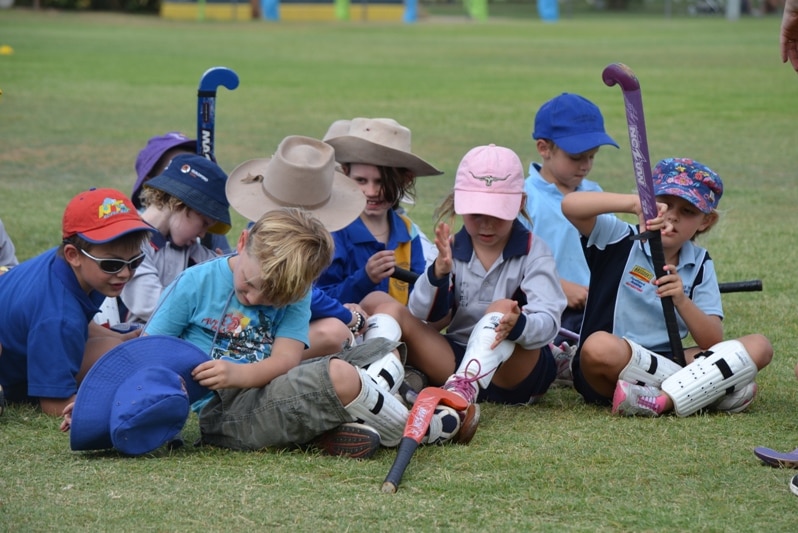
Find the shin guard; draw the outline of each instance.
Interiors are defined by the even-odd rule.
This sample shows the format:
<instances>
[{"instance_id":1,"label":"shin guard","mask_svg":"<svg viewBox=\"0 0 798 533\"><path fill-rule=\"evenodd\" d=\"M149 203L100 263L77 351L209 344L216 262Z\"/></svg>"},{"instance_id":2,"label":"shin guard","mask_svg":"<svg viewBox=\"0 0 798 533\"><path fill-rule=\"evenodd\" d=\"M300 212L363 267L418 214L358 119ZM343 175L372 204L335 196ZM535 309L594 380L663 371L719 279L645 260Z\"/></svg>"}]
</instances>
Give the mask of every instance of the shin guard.
<instances>
[{"instance_id":1,"label":"shin guard","mask_svg":"<svg viewBox=\"0 0 798 533\"><path fill-rule=\"evenodd\" d=\"M497 312L492 312L483 316L474 327L468 341L464 357L456 373L465 375L467 370L474 370L475 365L469 367L469 363L475 360L479 362L480 373L479 386L484 389L489 385L495 372L501 364L511 356L515 347L515 343L507 340L502 341L495 349L490 349L496 338L495 329L504 314Z\"/></svg>"},{"instance_id":2,"label":"shin guard","mask_svg":"<svg viewBox=\"0 0 798 533\"><path fill-rule=\"evenodd\" d=\"M390 393L379 386L365 370L360 369L361 387L360 395L349 404L345 406L346 411L358 422L364 423L378 431L382 445L388 447L394 447L398 445L401 439L408 416L408 409Z\"/></svg>"},{"instance_id":3,"label":"shin guard","mask_svg":"<svg viewBox=\"0 0 798 533\"><path fill-rule=\"evenodd\" d=\"M628 364L619 374L619 379L634 384L648 386L653 386L659 388L664 380L683 368L676 363L665 357L655 353L626 338L623 339L630 345L632 352L631 358Z\"/></svg>"},{"instance_id":4,"label":"shin guard","mask_svg":"<svg viewBox=\"0 0 798 533\"><path fill-rule=\"evenodd\" d=\"M396 320L390 315L382 313L377 313L369 317L367 321L367 328L363 336L364 340L375 338L384 338L393 341L400 341L402 334L401 328Z\"/></svg>"},{"instance_id":5,"label":"shin guard","mask_svg":"<svg viewBox=\"0 0 798 533\"><path fill-rule=\"evenodd\" d=\"M404 367L397 357L391 351L382 358L370 364L363 367L379 386L393 394L398 390L404 379L405 372Z\"/></svg>"},{"instance_id":6,"label":"shin guard","mask_svg":"<svg viewBox=\"0 0 798 533\"><path fill-rule=\"evenodd\" d=\"M693 362L663 381L661 389L673 399L675 413L679 416L688 416L720 399L729 391L735 390L736 386L742 386L752 381L757 373L757 368L744 346L737 339L718 343L705 352Z\"/></svg>"}]
</instances>

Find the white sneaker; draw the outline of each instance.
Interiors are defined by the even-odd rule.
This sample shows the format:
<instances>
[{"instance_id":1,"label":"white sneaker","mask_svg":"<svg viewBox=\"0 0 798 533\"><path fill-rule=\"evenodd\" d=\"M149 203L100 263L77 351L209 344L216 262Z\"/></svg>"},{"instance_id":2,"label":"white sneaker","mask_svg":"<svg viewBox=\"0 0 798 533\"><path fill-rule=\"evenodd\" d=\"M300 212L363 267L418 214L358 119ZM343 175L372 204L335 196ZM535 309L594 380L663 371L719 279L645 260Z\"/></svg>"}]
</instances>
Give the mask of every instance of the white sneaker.
<instances>
[{"instance_id":1,"label":"white sneaker","mask_svg":"<svg viewBox=\"0 0 798 533\"><path fill-rule=\"evenodd\" d=\"M552 344L548 344L557 366L557 375L552 385L566 387L573 387L573 377L571 365L577 348L577 345L571 346L566 343L564 343L559 346Z\"/></svg>"},{"instance_id":2,"label":"white sneaker","mask_svg":"<svg viewBox=\"0 0 798 533\"><path fill-rule=\"evenodd\" d=\"M755 382L751 382L743 388L725 396L715 403L712 407L716 410L731 413L738 413L748 408L755 398L758 388Z\"/></svg>"}]
</instances>

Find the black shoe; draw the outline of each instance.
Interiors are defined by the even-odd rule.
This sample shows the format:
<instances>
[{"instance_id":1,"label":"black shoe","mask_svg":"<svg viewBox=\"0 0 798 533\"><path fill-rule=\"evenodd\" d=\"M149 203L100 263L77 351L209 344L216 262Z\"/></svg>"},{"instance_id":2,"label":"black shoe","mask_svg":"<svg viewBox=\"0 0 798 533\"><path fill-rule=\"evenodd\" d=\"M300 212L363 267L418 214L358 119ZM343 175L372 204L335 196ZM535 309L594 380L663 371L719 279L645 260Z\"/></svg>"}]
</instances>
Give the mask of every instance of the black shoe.
<instances>
[{"instance_id":1,"label":"black shoe","mask_svg":"<svg viewBox=\"0 0 798 533\"><path fill-rule=\"evenodd\" d=\"M344 424L323 434L314 441L315 446L327 455L336 456L343 456L358 459L366 459L372 457L380 447L380 435L376 430L367 425L353 422Z\"/></svg>"},{"instance_id":2,"label":"black shoe","mask_svg":"<svg viewBox=\"0 0 798 533\"><path fill-rule=\"evenodd\" d=\"M798 475L794 475L796 476L793 476L789 484L790 489L793 494L798 495Z\"/></svg>"}]
</instances>

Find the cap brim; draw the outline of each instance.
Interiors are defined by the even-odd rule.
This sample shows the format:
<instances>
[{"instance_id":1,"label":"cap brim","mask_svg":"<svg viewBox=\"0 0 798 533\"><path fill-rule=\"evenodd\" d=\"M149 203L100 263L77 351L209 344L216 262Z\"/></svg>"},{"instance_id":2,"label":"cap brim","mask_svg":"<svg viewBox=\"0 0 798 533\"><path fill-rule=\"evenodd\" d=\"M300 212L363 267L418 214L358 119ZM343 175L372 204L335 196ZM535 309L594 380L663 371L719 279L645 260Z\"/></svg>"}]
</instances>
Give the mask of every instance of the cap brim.
<instances>
[{"instance_id":1,"label":"cap brim","mask_svg":"<svg viewBox=\"0 0 798 533\"><path fill-rule=\"evenodd\" d=\"M414 154L397 150L365 140L359 137L351 136L339 136L324 141L334 148L336 161L347 164L367 164L395 168L408 168L416 177L440 175L444 173Z\"/></svg>"},{"instance_id":2,"label":"cap brim","mask_svg":"<svg viewBox=\"0 0 798 533\"><path fill-rule=\"evenodd\" d=\"M181 375L184 381L190 402L198 401L210 391L196 382L190 374L197 365L209 360L209 356L191 343L175 337L155 335L139 337L120 344L103 355L89 370L79 388L73 409L70 433L71 450L94 450L109 449L113 447L110 432L110 419L113 399L118 388L130 375L144 367L151 366L165 367Z\"/></svg>"},{"instance_id":3,"label":"cap brim","mask_svg":"<svg viewBox=\"0 0 798 533\"><path fill-rule=\"evenodd\" d=\"M522 206L523 197L523 193L490 193L460 190L455 190L454 197L454 209L456 214L463 215L475 214L492 216L504 220L514 220L518 215Z\"/></svg>"},{"instance_id":4,"label":"cap brim","mask_svg":"<svg viewBox=\"0 0 798 533\"><path fill-rule=\"evenodd\" d=\"M294 207L306 209L319 219L328 231L337 231L347 226L361 214L366 205L366 197L354 181L336 170L334 175L330 199L324 206L310 208L303 205L291 205L280 202L264 193L262 181L248 178L263 175L271 158L261 158L247 161L241 164L230 173L226 186L226 194L232 208L250 221L256 221L267 212L288 207Z\"/></svg>"},{"instance_id":5,"label":"cap brim","mask_svg":"<svg viewBox=\"0 0 798 533\"><path fill-rule=\"evenodd\" d=\"M559 148L572 155L580 154L604 145L610 145L619 148L619 146L608 134L601 132L591 132L552 140Z\"/></svg>"},{"instance_id":6,"label":"cap brim","mask_svg":"<svg viewBox=\"0 0 798 533\"><path fill-rule=\"evenodd\" d=\"M88 232L77 233L81 238L93 244L103 244L117 239L127 234L140 231L156 232L154 228L142 220L137 221L129 219L125 219L112 222L102 228Z\"/></svg>"}]
</instances>

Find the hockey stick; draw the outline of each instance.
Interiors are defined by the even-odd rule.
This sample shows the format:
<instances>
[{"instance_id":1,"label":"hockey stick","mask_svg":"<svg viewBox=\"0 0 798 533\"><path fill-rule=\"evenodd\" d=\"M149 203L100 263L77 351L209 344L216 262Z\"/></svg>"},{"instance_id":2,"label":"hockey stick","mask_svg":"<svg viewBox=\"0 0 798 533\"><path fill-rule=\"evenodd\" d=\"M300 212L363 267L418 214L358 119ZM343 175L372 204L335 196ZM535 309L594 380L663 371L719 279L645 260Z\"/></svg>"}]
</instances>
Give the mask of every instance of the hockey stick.
<instances>
[{"instance_id":1,"label":"hockey stick","mask_svg":"<svg viewBox=\"0 0 798 533\"><path fill-rule=\"evenodd\" d=\"M393 278L413 285L420 275L409 270L399 267L394 267L394 273L390 276Z\"/></svg>"},{"instance_id":2,"label":"hockey stick","mask_svg":"<svg viewBox=\"0 0 798 533\"><path fill-rule=\"evenodd\" d=\"M762 281L758 279L751 280L732 282L718 283L720 293L747 292L757 292L763 290L763 286Z\"/></svg>"},{"instance_id":3,"label":"hockey stick","mask_svg":"<svg viewBox=\"0 0 798 533\"><path fill-rule=\"evenodd\" d=\"M225 67L213 67L204 72L200 79L198 91L197 126L197 153L210 160L215 162L214 150L215 106L216 93L219 86L223 86L229 90L237 89L239 82L238 75L233 71Z\"/></svg>"},{"instance_id":4,"label":"hockey stick","mask_svg":"<svg viewBox=\"0 0 798 533\"><path fill-rule=\"evenodd\" d=\"M458 411L462 411L468 408L468 402L458 394L438 387L425 387L419 394L408 416L403 435L398 448L397 455L382 485L382 492L389 493L396 493L402 477L415 451L420 444L428 428L436 408L440 404L447 405Z\"/></svg>"},{"instance_id":5,"label":"hockey stick","mask_svg":"<svg viewBox=\"0 0 798 533\"><path fill-rule=\"evenodd\" d=\"M631 69L622 63L615 63L606 67L601 75L606 86L619 85L623 95L634 170L642 211L645 219L649 220L657 217L658 213L654 191L639 81ZM684 355L672 298L664 297L661 301L673 360L684 366ZM665 263L660 231L643 233L642 230L638 238L648 239L656 278L663 276Z\"/></svg>"}]
</instances>

